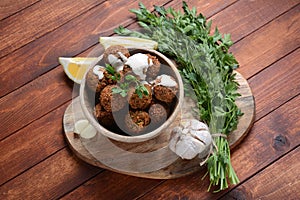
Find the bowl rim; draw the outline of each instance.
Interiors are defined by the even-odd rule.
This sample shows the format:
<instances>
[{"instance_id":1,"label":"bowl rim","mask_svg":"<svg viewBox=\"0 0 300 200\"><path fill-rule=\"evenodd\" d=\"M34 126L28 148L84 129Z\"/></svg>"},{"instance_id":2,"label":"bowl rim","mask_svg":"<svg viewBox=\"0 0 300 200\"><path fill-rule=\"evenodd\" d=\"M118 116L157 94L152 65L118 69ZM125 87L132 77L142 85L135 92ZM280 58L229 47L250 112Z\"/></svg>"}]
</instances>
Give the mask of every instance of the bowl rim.
<instances>
[{"instance_id":1,"label":"bowl rim","mask_svg":"<svg viewBox=\"0 0 300 200\"><path fill-rule=\"evenodd\" d=\"M92 113L89 112L87 106L85 102L85 94L84 94L86 86L86 76L88 72L91 68L95 66L95 64L103 58L103 54L97 58L100 58L90 65L84 75L80 85L79 96L81 108L82 108L84 115L91 124L96 128L97 132L111 139L121 142L132 143L143 142L152 139L157 136L173 122L181 109L183 103L184 97L184 93L183 82L179 72L176 66L171 60L161 53L155 50L143 48L128 48L129 51L138 51L138 50L151 53L157 55L167 63L174 73L176 78L178 81L178 101L172 113L166 121L161 125L157 128L147 133L141 135L135 136L126 136L115 133L111 131L100 125L100 124L95 118Z\"/></svg>"}]
</instances>

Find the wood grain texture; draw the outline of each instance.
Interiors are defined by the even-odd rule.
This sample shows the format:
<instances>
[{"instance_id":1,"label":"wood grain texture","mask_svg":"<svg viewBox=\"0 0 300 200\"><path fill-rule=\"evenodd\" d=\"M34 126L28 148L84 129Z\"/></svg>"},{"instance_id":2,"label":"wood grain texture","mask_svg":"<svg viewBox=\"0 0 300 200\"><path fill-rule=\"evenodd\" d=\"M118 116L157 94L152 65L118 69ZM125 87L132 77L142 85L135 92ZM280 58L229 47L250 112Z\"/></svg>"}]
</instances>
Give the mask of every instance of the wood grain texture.
<instances>
[{"instance_id":1,"label":"wood grain texture","mask_svg":"<svg viewBox=\"0 0 300 200\"><path fill-rule=\"evenodd\" d=\"M131 8L135 8L138 6L138 2L134 1L130 3L125 3L121 1L114 0L101 4L78 17L52 31L17 50L13 52L8 56L0 58L0 85L5 84L5 87L0 87L0 96L4 96L6 94L39 76L44 73L52 69L58 65L58 57L62 56L69 57L75 56L98 42L100 36L108 36L113 34L113 29L116 28L121 24L125 26L135 22L128 10ZM162 5L161 1L155 0L157 1L148 1L144 4L149 7L153 4ZM106 18L109 14L113 20ZM119 7L119 9L115 9L115 5ZM80 24L84 24L84 29Z\"/></svg>"},{"instance_id":2,"label":"wood grain texture","mask_svg":"<svg viewBox=\"0 0 300 200\"><path fill-rule=\"evenodd\" d=\"M238 176L241 181L251 177L258 171L265 168L268 164L273 162L285 154L285 153L299 145L299 141L298 139L300 135L299 129L300 121L298 120L300 116L300 105L295 106L300 99L300 95L298 97L292 100L278 109L274 111L267 116L256 122L249 134L232 154L231 161ZM143 199L172 199L174 198L179 199L183 198L188 199L216 199L227 191L223 191L215 194L206 192L209 182L207 178L202 182L201 179L204 173L200 173L193 176L182 177L178 179L165 181L156 188L143 197ZM285 143L276 142L279 135L286 139Z\"/></svg>"},{"instance_id":3,"label":"wood grain texture","mask_svg":"<svg viewBox=\"0 0 300 200\"><path fill-rule=\"evenodd\" d=\"M85 56L89 54L89 51L81 53L82 51L98 43L99 36L109 36L113 34L113 29L120 25L127 26L135 21L134 20L133 15L128 12L129 8L137 8L138 4L136 1L125 5L120 4L121 10L116 10L114 6L117 2L113 1L110 3L101 4L78 17L22 47L11 53L7 56L0 59L0 85L5 84L5 87L0 87L0 96L3 96L53 68L58 65L58 56L64 56L71 57L80 53ZM219 11L224 7L232 3L232 1L227 1L221 4L217 4L214 0L206 2L194 0L192 1L187 1L192 5L197 4L198 7L203 9L204 14L209 14L211 15ZM148 8L153 10L152 5L162 5L164 4L157 0L155 1L147 1L143 2ZM112 21L107 20L100 24L97 22L109 14L111 16L115 16ZM173 6L176 8L181 8L181 2L172 2L167 6ZM77 24L85 24L84 29ZM130 28L137 28L136 23L135 26L131 26ZM27 73L21 73L25 71Z\"/></svg>"},{"instance_id":4,"label":"wood grain texture","mask_svg":"<svg viewBox=\"0 0 300 200\"><path fill-rule=\"evenodd\" d=\"M49 158L43 162L28 170L4 185L0 186L0 193L1 199L58 199L62 195L85 182L91 177L95 175L101 171L101 169L86 165L76 160L70 153L67 149L63 149Z\"/></svg>"},{"instance_id":5,"label":"wood grain texture","mask_svg":"<svg viewBox=\"0 0 300 200\"><path fill-rule=\"evenodd\" d=\"M55 68L52 72L39 77L29 84L10 94L0 99L0 119L2 119L0 126L1 133L0 134L0 140L10 135L16 131L58 107L60 105L71 99L72 93L72 87L66 83L71 83L67 78L64 73L62 68Z\"/></svg>"},{"instance_id":6,"label":"wood grain texture","mask_svg":"<svg viewBox=\"0 0 300 200\"><path fill-rule=\"evenodd\" d=\"M26 9L19 12L17 14L0 21L0 27L3 27L0 37L0 58L23 46L31 42L35 39L40 37L45 34L57 28L72 19L76 17L97 5L104 1L89 0L83 1L60 0L54 1L48 0L40 1Z\"/></svg>"},{"instance_id":7,"label":"wood grain texture","mask_svg":"<svg viewBox=\"0 0 300 200\"><path fill-rule=\"evenodd\" d=\"M273 109L279 107L282 103L287 101L300 93L300 72L299 68L300 64L300 49L298 49L277 62L270 67L265 69L258 74L254 77L249 80L249 83L253 89L253 93L255 97L257 104L257 111L256 118L258 119L265 115ZM266 101L266 99L272 99L272 101Z\"/></svg>"},{"instance_id":8,"label":"wood grain texture","mask_svg":"<svg viewBox=\"0 0 300 200\"><path fill-rule=\"evenodd\" d=\"M59 126L62 120L62 114L66 108L68 104L65 104L60 107L47 115L46 115L20 130L10 137L0 141L0 153L1 157L0 164L0 185L40 162L52 154L53 154L67 145L62 134L63 131L61 126ZM56 124L55 126L52 124Z\"/></svg>"},{"instance_id":9,"label":"wood grain texture","mask_svg":"<svg viewBox=\"0 0 300 200\"><path fill-rule=\"evenodd\" d=\"M299 146L287 155L277 161L276 163L269 166L252 178L236 188L236 189L226 194L221 200L246 199L286 199L288 196L288 199L298 199L300 194L299 192L300 184L300 148Z\"/></svg>"},{"instance_id":10,"label":"wood grain texture","mask_svg":"<svg viewBox=\"0 0 300 200\"><path fill-rule=\"evenodd\" d=\"M288 0L284 1L280 0L258 0L254 1L247 0L243 1L239 1L231 6L227 8L222 12L212 17L213 22L214 21L213 25L218 27L221 33L231 33L232 39L234 42L246 36L250 33L258 29L290 9L296 5L299 4L299 0Z\"/></svg>"},{"instance_id":11,"label":"wood grain texture","mask_svg":"<svg viewBox=\"0 0 300 200\"><path fill-rule=\"evenodd\" d=\"M73 191L62 198L66 200L81 199L97 199L101 200L114 199L131 200L140 197L142 194L147 192L160 183L160 180L148 179L141 178L129 176L124 175L116 173L112 173L108 171L105 171L92 180L87 182L78 188L78 190ZM98 188L95 192L94 188Z\"/></svg>"},{"instance_id":12,"label":"wood grain texture","mask_svg":"<svg viewBox=\"0 0 300 200\"><path fill-rule=\"evenodd\" d=\"M68 193L65 199L119 199L181 199L216 199L228 192L228 190L218 194L207 193L208 180L201 181L204 171L181 178L166 181L138 178L106 171L87 165L79 160L67 148L61 147L66 144L61 135L56 134L61 131L64 107L71 98L72 82L68 80L61 69L53 69L58 66L57 56L89 55L97 42L98 34L92 30L102 30L101 27L93 27L97 21L108 17L101 15L101 7L105 4L100 4L72 18L55 28L48 26L38 37L26 38L26 42L19 47L8 47L14 50L0 59L0 120L1 149L0 164L8 174L0 177L5 183L0 186L0 199L57 199ZM233 164L241 180L248 180L242 186L233 189L228 197L243 199L249 190L255 189L251 194L255 197L268 197L273 198L275 194L281 199L297 194L298 183L288 167L297 170L300 166L292 159L300 155L291 149L299 148L299 91L298 71L290 77L281 73L284 67L291 65L297 69L299 45L299 1L252 1L226 1L227 5L223 5L223 1L203 1L191 0L191 6L195 6L199 9L204 6L205 15L218 12L213 23L221 27L222 32L231 33L236 43L231 49L242 66L238 69L249 80L258 101L258 118L250 134L233 152ZM10 1L14 8L0 13L13 13L9 18L23 15L29 7L22 7L28 0L20 2ZM126 9L123 18L114 18L119 22L129 25L134 29L138 25ZM181 7L181 1L160 1L155 2ZM272 73L282 85L262 79L265 75L270 78ZM45 120L50 119L47 135L38 134L38 130L44 131ZM25 24L18 21L19 29L29 30ZM86 33L77 23L89 25ZM42 142L43 149L35 145L35 141ZM115 1L107 1L106 6L113 10L110 3ZM266 86L266 91L260 84L271 84ZM87 17L93 14L100 18ZM138 0L131 5L137 7ZM279 94L273 93L272 89L279 91ZM112 34L109 30L104 36ZM6 27L0 26L1 32ZM281 188L273 193L274 188ZM147 7L151 9L151 1ZM289 175L282 176L285 171ZM34 109L34 103L39 106ZM9 158L16 159L8 162ZM31 131L31 127L38 129ZM277 77L276 72L282 75ZM3 156L5 162L1 162ZM36 33L36 29L31 30Z\"/></svg>"},{"instance_id":13,"label":"wood grain texture","mask_svg":"<svg viewBox=\"0 0 300 200\"><path fill-rule=\"evenodd\" d=\"M28 84L25 88L21 88L11 94L0 100L2 102L6 102L6 104L1 104L0 107L2 106L10 105L10 103L15 96L21 96L16 100L22 100L22 102L15 102L17 106L15 107L11 107L8 112L7 108L1 107L3 108L0 113L0 117L2 117L6 120L4 122L13 126L7 126L1 123L0 127L4 126L3 132L1 138L5 137L9 135L13 132L16 131L18 126L20 124L20 120L22 121L21 124L26 125L36 118L31 118L37 115L41 116L37 112L35 115L31 115L27 118L21 118L20 115L22 115L23 109L26 109L22 105L26 104L27 105L31 105L32 101L36 100L38 105L41 107L42 102L51 103L55 107L58 102L53 102L55 98L50 102L46 101L45 97L52 94L44 93L47 91L51 92L54 90L50 87L55 87L56 82L49 82L49 78L52 78L59 75L57 69L49 72L48 76L42 76L38 79L30 84ZM12 78L18 70L18 68L15 68L16 71L11 70L11 76L3 74L0 76L4 83L8 84L17 82L21 79L16 78L16 81L9 81L5 79L12 79ZM43 94L45 95L37 95L32 99L30 96L34 95L34 90L39 92L44 89ZM64 93L60 94L66 101L70 99L70 93ZM277 49L273 47L273 43L267 43L266 47L269 49ZM52 55L50 59L58 59L54 56L53 58L54 49L46 55ZM252 66L248 66L243 65L244 69L251 70ZM46 113L53 109L53 107L47 110L43 108L42 110ZM37 86L44 82L48 84L44 84L45 87ZM65 45L66 44L58 41L57 44ZM29 71L29 73L25 73L24 76L25 78L27 74L34 74ZM19 69L21 72L27 65ZM64 76L62 70L59 70L62 76ZM266 34L262 34L266 37L270 37ZM248 55L248 51L246 51L245 56ZM43 56L38 56L38 58L43 58ZM29 97L25 91L29 92ZM241 49L240 52L244 52L245 51ZM10 63L14 62L13 58ZM31 70L35 71L36 67ZM24 60L32 60L28 58ZM48 62L50 63L54 61L53 60ZM30 110L25 111L30 113ZM20 62L24 62L21 59ZM63 90L59 90L60 93ZM29 49L26 51L30 52ZM63 103L62 101L58 104ZM45 49L47 46L45 44ZM267 58L263 60L268 60ZM21 74L20 72L16 74ZM4 86L0 88L5 88ZM30 65L31 63L27 63ZM60 82L60 84L64 83ZM7 110L5 113L5 109ZM19 113L19 115L16 114Z\"/></svg>"},{"instance_id":14,"label":"wood grain texture","mask_svg":"<svg viewBox=\"0 0 300 200\"><path fill-rule=\"evenodd\" d=\"M244 39L237 43L232 46L231 50L236 57L240 64L239 72L245 75L245 77L250 77L274 62L283 57L294 50L294 49L299 48L300 40L299 33L300 35L300 4L281 16L275 19L271 22ZM243 53L248 51L248 54Z\"/></svg>"},{"instance_id":15,"label":"wood grain texture","mask_svg":"<svg viewBox=\"0 0 300 200\"><path fill-rule=\"evenodd\" d=\"M16 13L23 9L24 9L39 1L40 0L28 0L18 1L2 0L0 3L0 20Z\"/></svg>"}]
</instances>

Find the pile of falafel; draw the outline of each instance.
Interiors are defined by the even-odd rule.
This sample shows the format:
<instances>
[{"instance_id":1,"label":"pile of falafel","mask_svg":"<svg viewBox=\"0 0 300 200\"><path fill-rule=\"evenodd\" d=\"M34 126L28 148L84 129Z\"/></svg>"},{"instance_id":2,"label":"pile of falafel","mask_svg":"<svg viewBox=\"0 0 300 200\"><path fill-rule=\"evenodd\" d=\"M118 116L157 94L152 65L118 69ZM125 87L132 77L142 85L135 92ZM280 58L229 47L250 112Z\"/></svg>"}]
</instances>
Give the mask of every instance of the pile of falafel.
<instances>
[{"instance_id":1,"label":"pile of falafel","mask_svg":"<svg viewBox=\"0 0 300 200\"><path fill-rule=\"evenodd\" d=\"M95 94L94 116L100 124L109 130L124 135L130 135L134 136L147 133L157 128L166 121L172 112L177 101L178 84L172 73L168 74L162 69L162 64L156 56L149 53L139 53L141 52L132 53L126 48L120 45L113 45L106 49L103 55L103 59L88 72L86 77L86 81L89 91Z\"/></svg>"}]
</instances>

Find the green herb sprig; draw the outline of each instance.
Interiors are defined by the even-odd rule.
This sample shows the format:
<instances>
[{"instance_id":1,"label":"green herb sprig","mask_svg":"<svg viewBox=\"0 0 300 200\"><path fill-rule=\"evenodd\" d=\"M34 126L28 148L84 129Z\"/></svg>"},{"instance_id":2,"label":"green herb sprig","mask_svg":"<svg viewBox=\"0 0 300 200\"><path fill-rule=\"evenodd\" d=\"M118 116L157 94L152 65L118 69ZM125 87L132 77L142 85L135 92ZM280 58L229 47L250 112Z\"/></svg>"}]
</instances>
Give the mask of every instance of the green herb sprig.
<instances>
[{"instance_id":1,"label":"green herb sprig","mask_svg":"<svg viewBox=\"0 0 300 200\"><path fill-rule=\"evenodd\" d=\"M143 95L149 95L149 91L147 89L135 76L131 75L126 75L125 78L125 82L121 83L120 86L121 87L116 87L112 89L113 94L119 94L123 97L127 96L130 86L133 82L135 85L135 92L138 96L139 98L143 98Z\"/></svg>"},{"instance_id":2,"label":"green herb sprig","mask_svg":"<svg viewBox=\"0 0 300 200\"><path fill-rule=\"evenodd\" d=\"M120 79L120 74L116 72L114 68L109 64L106 64L106 71L111 75L110 78L115 81L119 81Z\"/></svg>"},{"instance_id":3,"label":"green herb sprig","mask_svg":"<svg viewBox=\"0 0 300 200\"><path fill-rule=\"evenodd\" d=\"M222 36L216 27L214 34L210 32L212 21L207 22L206 18L200 13L198 16L195 8L189 9L186 3L183 1L183 12L177 11L170 7L169 8L154 6L155 12L151 13L141 2L139 5L140 9L135 9L129 10L136 15L139 25L145 29L143 33L132 31L121 26L114 31L118 34L139 37L154 40L158 42L158 50L163 53L175 59L178 65L181 74L186 83L191 84L196 95L199 111L200 118L209 125L211 133L222 133L227 135L237 127L239 117L242 113L235 103L236 98L240 95L237 91L238 87L233 70L238 67L238 63L232 54L228 52L229 47L233 44L228 33ZM207 161L208 171L210 182L209 191L212 186L219 185L219 190L225 190L228 186L228 181L233 184L237 184L239 181L233 169L230 159L230 151L228 141L223 137L215 137L215 141L217 148Z\"/></svg>"}]
</instances>

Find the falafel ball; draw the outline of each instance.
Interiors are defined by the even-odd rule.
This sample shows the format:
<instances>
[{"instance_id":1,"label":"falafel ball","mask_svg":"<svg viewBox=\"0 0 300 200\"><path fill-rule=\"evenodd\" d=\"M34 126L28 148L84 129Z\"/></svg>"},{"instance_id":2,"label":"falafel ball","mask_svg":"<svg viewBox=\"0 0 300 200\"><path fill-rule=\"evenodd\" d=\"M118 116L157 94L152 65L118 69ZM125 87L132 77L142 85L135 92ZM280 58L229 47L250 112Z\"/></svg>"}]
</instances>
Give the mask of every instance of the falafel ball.
<instances>
[{"instance_id":1,"label":"falafel ball","mask_svg":"<svg viewBox=\"0 0 300 200\"><path fill-rule=\"evenodd\" d=\"M153 65L149 66L146 73L147 80L154 80L157 76L160 70L160 67L161 65L159 61L156 56L150 55L152 54L147 54L148 58L152 60Z\"/></svg>"},{"instance_id":2,"label":"falafel ball","mask_svg":"<svg viewBox=\"0 0 300 200\"><path fill-rule=\"evenodd\" d=\"M174 99L176 96L177 90L176 88L172 88L160 85L158 85L153 87L153 92L156 98L157 99L164 102L169 103L171 103Z\"/></svg>"},{"instance_id":3,"label":"falafel ball","mask_svg":"<svg viewBox=\"0 0 300 200\"><path fill-rule=\"evenodd\" d=\"M112 78L113 75L111 74L106 70L104 72L104 78L107 84L112 85L117 83L117 80Z\"/></svg>"},{"instance_id":4,"label":"falafel ball","mask_svg":"<svg viewBox=\"0 0 300 200\"><path fill-rule=\"evenodd\" d=\"M104 109L101 105L100 103L96 105L94 109L94 115L97 119L100 124L106 127L110 127L114 125L114 120L112 112L109 112Z\"/></svg>"},{"instance_id":5,"label":"falafel ball","mask_svg":"<svg viewBox=\"0 0 300 200\"><path fill-rule=\"evenodd\" d=\"M129 111L129 112L125 117L125 127L128 132L127 134L132 135L138 135L143 133L146 131L147 127L150 123L150 117L148 113L147 112L138 110L139 111Z\"/></svg>"},{"instance_id":6,"label":"falafel ball","mask_svg":"<svg viewBox=\"0 0 300 200\"><path fill-rule=\"evenodd\" d=\"M113 55L114 56L118 59L124 60L121 57L120 53L124 55L124 56L128 58L130 55L130 54L128 50L128 49L123 46L119 45L113 45L109 47L105 50L105 51L103 55L104 62L111 64L113 64L109 62L109 55Z\"/></svg>"},{"instance_id":7,"label":"falafel ball","mask_svg":"<svg viewBox=\"0 0 300 200\"><path fill-rule=\"evenodd\" d=\"M106 111L111 112L115 112L121 110L125 105L127 101L126 102L126 98L123 97L119 94L113 94L113 88L117 88L119 86L113 85L108 85L101 91L100 96L100 101L101 105Z\"/></svg>"},{"instance_id":8,"label":"falafel ball","mask_svg":"<svg viewBox=\"0 0 300 200\"><path fill-rule=\"evenodd\" d=\"M151 120L151 124L157 127L166 121L168 116L168 111L165 106L159 103L156 103L151 105L148 112Z\"/></svg>"},{"instance_id":9,"label":"falafel ball","mask_svg":"<svg viewBox=\"0 0 300 200\"><path fill-rule=\"evenodd\" d=\"M107 84L106 80L103 77L100 81L98 75L96 75L93 71L93 69L90 69L87 74L86 76L86 80L88 88L92 91L99 92L104 88ZM105 71L103 67L103 72ZM98 69L101 70L102 70L102 68Z\"/></svg>"},{"instance_id":10,"label":"falafel ball","mask_svg":"<svg viewBox=\"0 0 300 200\"><path fill-rule=\"evenodd\" d=\"M136 94L135 88L131 88L128 94L128 100L129 104L132 109L139 109L143 110L149 107L152 101L152 90L150 85L146 84L144 84L144 86L148 91L148 95L146 94L142 94L142 98L141 99L137 93Z\"/></svg>"},{"instance_id":11,"label":"falafel ball","mask_svg":"<svg viewBox=\"0 0 300 200\"><path fill-rule=\"evenodd\" d=\"M159 76L155 79L155 84L153 88L153 92L155 97L159 100L167 103L171 103L174 99L176 96L178 89L178 85L174 78L171 76L164 74Z\"/></svg>"}]
</instances>

